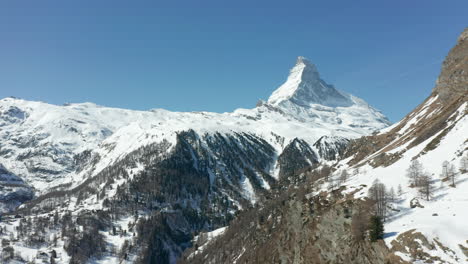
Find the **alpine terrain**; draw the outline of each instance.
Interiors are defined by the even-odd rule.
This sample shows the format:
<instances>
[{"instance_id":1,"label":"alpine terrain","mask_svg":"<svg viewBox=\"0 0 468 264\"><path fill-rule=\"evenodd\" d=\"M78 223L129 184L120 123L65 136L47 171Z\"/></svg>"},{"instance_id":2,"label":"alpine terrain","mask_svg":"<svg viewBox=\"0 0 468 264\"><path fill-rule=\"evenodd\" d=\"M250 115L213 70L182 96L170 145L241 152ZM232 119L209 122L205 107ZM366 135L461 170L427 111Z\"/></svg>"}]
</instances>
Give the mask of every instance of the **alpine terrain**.
<instances>
[{"instance_id":1,"label":"alpine terrain","mask_svg":"<svg viewBox=\"0 0 468 264\"><path fill-rule=\"evenodd\" d=\"M225 226L242 210L268 199L272 189L279 187L279 181L295 175L304 168L341 158L350 139L357 138L388 126L389 122L382 114L361 99L338 90L321 80L315 65L303 57L299 57L286 82L274 92L266 103L262 101L253 109L239 109L231 113L192 112L188 113L172 112L160 109L142 111L108 108L88 103L59 106L13 98L6 98L0 101L0 163L2 167L2 207L5 214L2 229L5 243L3 252L13 252L5 258L24 262L40 258L59 263L111 262L174 263L186 248L191 247L193 235Z\"/></svg>"},{"instance_id":2,"label":"alpine terrain","mask_svg":"<svg viewBox=\"0 0 468 264\"><path fill-rule=\"evenodd\" d=\"M193 240L198 246L187 251L182 259L184 263L411 263L468 263L468 194L468 28L466 28L444 61L435 87L428 98L400 121L374 134L351 140L337 161L304 170L295 174L298 180L287 188L271 193L274 198L250 210L245 210L228 227L200 234Z\"/></svg>"},{"instance_id":3,"label":"alpine terrain","mask_svg":"<svg viewBox=\"0 0 468 264\"><path fill-rule=\"evenodd\" d=\"M11 97L0 100L0 177L2 261L16 263L352 263L461 263L468 260L467 196L468 136L467 106L468 70L468 30L464 31L443 64L441 75L431 95L419 106L398 123L391 125L384 115L361 99L339 90L322 80L316 66L303 57L298 58L287 79L266 101L260 101L254 109L238 109L231 113L189 112L172 112L161 109L138 111L103 107L90 103L58 105L27 101Z\"/></svg>"}]
</instances>

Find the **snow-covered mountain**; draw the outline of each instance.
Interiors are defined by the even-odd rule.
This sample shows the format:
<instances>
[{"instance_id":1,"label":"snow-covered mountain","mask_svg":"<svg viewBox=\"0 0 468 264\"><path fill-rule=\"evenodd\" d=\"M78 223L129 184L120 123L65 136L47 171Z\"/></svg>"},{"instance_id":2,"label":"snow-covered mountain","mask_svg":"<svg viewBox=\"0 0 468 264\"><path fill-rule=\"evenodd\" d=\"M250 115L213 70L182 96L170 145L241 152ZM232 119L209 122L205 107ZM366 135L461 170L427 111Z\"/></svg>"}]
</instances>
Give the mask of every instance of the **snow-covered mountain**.
<instances>
[{"instance_id":1,"label":"snow-covered mountain","mask_svg":"<svg viewBox=\"0 0 468 264\"><path fill-rule=\"evenodd\" d=\"M183 131L193 130L199 135L220 133L224 134L245 133L261 137L274 147L278 155L287 144L295 138L303 139L311 145L322 136L338 136L349 139L363 136L389 125L388 120L379 112L360 99L337 90L320 79L316 67L304 58L299 57L286 82L273 93L269 100L252 109L239 109L231 113L192 112L188 113L174 112L158 109L147 111L137 111L103 107L91 103L71 104L60 106L39 102L34 102L13 98L0 99L0 163L42 192L53 186L84 179L81 161L91 155L99 155L103 161L102 168L108 165L141 146L165 140L174 143L177 134Z\"/></svg>"},{"instance_id":2,"label":"snow-covered mountain","mask_svg":"<svg viewBox=\"0 0 468 264\"><path fill-rule=\"evenodd\" d=\"M231 113L190 112L184 113L162 110L136 111L103 107L88 103L58 106L9 98L0 101L0 168L8 188L14 180L17 188L36 189L36 197L20 206L13 214L5 215L0 224L3 259L23 263L28 261L66 263L175 263L179 260L188 263L407 263L462 263L468 255L466 216L467 169L460 167L454 180L442 177L444 160L452 164L467 162L467 65L468 35L466 30L445 61L435 89L423 103L399 122L391 126L384 116L362 100L338 90L321 80L315 66L304 58L299 57L285 83L276 90L267 101L262 101L254 109L239 109ZM367 237L367 215L374 211L373 202L366 197L376 180L399 193L388 202L385 241L371 242ZM433 175L431 200L421 196L420 188L409 184L405 173L413 160L420 161L427 175ZM8 198L9 210L23 201ZM13 188L1 193L6 197Z\"/></svg>"},{"instance_id":3,"label":"snow-covered mountain","mask_svg":"<svg viewBox=\"0 0 468 264\"><path fill-rule=\"evenodd\" d=\"M359 264L392 263L468 263L468 150L468 28L466 28L444 61L441 72L432 93L418 106L400 121L372 135L351 140L340 159L331 169L323 166L310 170L302 170L297 177L305 180L265 204L239 217L229 227L213 231L205 240L197 238L201 250L192 249L185 255L183 263L351 263ZM380 215L384 220L385 233L382 240L370 241L369 214ZM314 146L330 145L325 137L316 142ZM320 152L321 157L329 154ZM375 196L376 189L380 196Z\"/></svg>"},{"instance_id":4,"label":"snow-covered mountain","mask_svg":"<svg viewBox=\"0 0 468 264\"><path fill-rule=\"evenodd\" d=\"M404 261L422 263L468 263L468 228L467 219L468 197L467 193L468 187L468 28L466 28L444 61L436 85L428 98L400 121L372 136L364 137L354 141L348 148L344 167L350 165L360 169L360 173L348 184L356 186L363 184L370 186L376 179L384 184L387 189L402 190L396 201L391 204L392 210L385 226L389 235L384 239L390 249L396 252ZM416 162L420 163L420 174L429 179L429 183L422 187L412 185L408 175L409 167Z\"/></svg>"},{"instance_id":5,"label":"snow-covered mountain","mask_svg":"<svg viewBox=\"0 0 468 264\"><path fill-rule=\"evenodd\" d=\"M29 186L20 178L7 170L0 164L0 211L5 212L10 211L14 209L20 205L20 204L33 198L33 192Z\"/></svg>"},{"instance_id":6,"label":"snow-covered mountain","mask_svg":"<svg viewBox=\"0 0 468 264\"><path fill-rule=\"evenodd\" d=\"M350 106L355 103L345 94L336 90L333 86L328 84L320 78L320 76L316 66L303 57L298 57L296 64L290 71L287 81L276 90L273 93L268 100L268 103L276 106L281 105L287 105L288 102L293 103L299 106L308 107L314 104L319 104L324 106L335 107L339 106L343 107Z\"/></svg>"},{"instance_id":7,"label":"snow-covered mountain","mask_svg":"<svg viewBox=\"0 0 468 264\"><path fill-rule=\"evenodd\" d=\"M0 99L0 164L35 191L35 198L22 205L15 213L29 220L8 219L15 225L27 226L16 233L19 242L14 247L23 259L32 258L31 252L48 255L45 250L54 250L57 262L85 263L90 258L102 258L103 252L107 252L107 262L118 262L119 256L110 253L104 249L110 247L126 252L125 259L144 262L152 259L162 263L173 263L189 245L193 233L226 225L239 211L268 199L271 190L281 188L282 182L294 182L297 172L341 157L350 139L357 138L388 126L389 122L383 115L359 98L340 92L320 79L316 67L300 56L285 84L276 90L267 102L262 102L252 109L238 109L231 113L189 112L172 112L161 109L137 111L104 107L89 103L58 106L12 98ZM48 220L54 214L54 224L44 227L35 225ZM124 249L126 240L136 243L132 250ZM51 244L49 240L52 233L63 238ZM17 205L24 201L18 199L8 204ZM8 224L3 227L10 232L14 227ZM38 250L30 251L31 245ZM31 233L29 230L43 230Z\"/></svg>"}]
</instances>

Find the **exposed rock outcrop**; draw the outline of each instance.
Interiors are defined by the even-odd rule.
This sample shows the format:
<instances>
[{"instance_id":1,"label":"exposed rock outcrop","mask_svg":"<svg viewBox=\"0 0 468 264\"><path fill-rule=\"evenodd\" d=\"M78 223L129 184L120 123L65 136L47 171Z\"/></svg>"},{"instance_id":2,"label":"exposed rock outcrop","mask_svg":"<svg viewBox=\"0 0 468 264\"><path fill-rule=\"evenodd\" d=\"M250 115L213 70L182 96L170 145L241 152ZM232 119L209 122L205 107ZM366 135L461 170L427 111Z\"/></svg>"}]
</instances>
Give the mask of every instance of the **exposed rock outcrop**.
<instances>
[{"instance_id":1,"label":"exposed rock outcrop","mask_svg":"<svg viewBox=\"0 0 468 264\"><path fill-rule=\"evenodd\" d=\"M243 214L221 235L208 244L205 250L195 255L188 253L182 263L344 263L367 264L390 263L406 263L397 256L390 252L383 241L372 242L356 239L351 231L353 218L365 205L366 201L353 199L352 195L346 196L342 195L339 190L329 193L323 192L314 196L306 195L304 190L299 190L283 195L256 212L250 211Z\"/></svg>"},{"instance_id":2,"label":"exposed rock outcrop","mask_svg":"<svg viewBox=\"0 0 468 264\"><path fill-rule=\"evenodd\" d=\"M313 165L318 164L318 156L307 143L303 140L296 138L287 145L280 156L278 158L279 173L279 177L282 178L298 174L298 171Z\"/></svg>"},{"instance_id":3,"label":"exposed rock outcrop","mask_svg":"<svg viewBox=\"0 0 468 264\"><path fill-rule=\"evenodd\" d=\"M399 122L394 125L389 129L385 129L380 133L375 135L363 137L356 140L352 140L345 152L344 157L351 157L350 162L351 165L358 164L362 162L370 162L374 167L379 166L387 166L398 160L406 150L418 145L433 137L431 141L429 141L418 155L423 155L429 151L437 147L440 141L461 118L468 113L468 108L462 106L467 102L468 88L468 29L466 29L459 38L455 47L451 50L443 63L441 73L431 95ZM393 153L391 156L385 157L387 153ZM397 152L392 151L399 148Z\"/></svg>"},{"instance_id":4,"label":"exposed rock outcrop","mask_svg":"<svg viewBox=\"0 0 468 264\"><path fill-rule=\"evenodd\" d=\"M332 136L323 136L312 145L317 149L317 150L321 158L327 160L336 160L340 158L343 154L350 140L342 137Z\"/></svg>"},{"instance_id":5,"label":"exposed rock outcrop","mask_svg":"<svg viewBox=\"0 0 468 264\"><path fill-rule=\"evenodd\" d=\"M456 45L451 50L443 63L441 73L437 81L437 85L432 92L439 94L441 99L446 101L457 96L465 96L468 91L468 28L466 28L459 37Z\"/></svg>"}]
</instances>

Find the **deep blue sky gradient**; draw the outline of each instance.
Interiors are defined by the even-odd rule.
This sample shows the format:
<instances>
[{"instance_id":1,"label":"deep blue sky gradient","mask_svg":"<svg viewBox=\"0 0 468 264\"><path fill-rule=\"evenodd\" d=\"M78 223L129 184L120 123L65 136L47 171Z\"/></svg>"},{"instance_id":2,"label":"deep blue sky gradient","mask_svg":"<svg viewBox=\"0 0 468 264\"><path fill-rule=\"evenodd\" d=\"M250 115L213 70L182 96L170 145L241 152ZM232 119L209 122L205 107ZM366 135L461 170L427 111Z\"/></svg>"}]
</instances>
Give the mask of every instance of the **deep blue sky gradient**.
<instances>
[{"instance_id":1,"label":"deep blue sky gradient","mask_svg":"<svg viewBox=\"0 0 468 264\"><path fill-rule=\"evenodd\" d=\"M91 101L102 105L135 109L163 108L179 111L205 111L226 112L241 107L251 109L259 99L265 99L284 81L297 56L305 56L317 65L323 79L340 89L360 97L382 111L393 121L397 121L418 104L430 93L439 72L441 63L459 34L468 24L468 0L438 1L374 1L165 1L149 1L89 0L72 1L26 0L22 1L1 1L0 6L0 97L15 96L30 100L40 100L56 104Z\"/></svg>"}]
</instances>

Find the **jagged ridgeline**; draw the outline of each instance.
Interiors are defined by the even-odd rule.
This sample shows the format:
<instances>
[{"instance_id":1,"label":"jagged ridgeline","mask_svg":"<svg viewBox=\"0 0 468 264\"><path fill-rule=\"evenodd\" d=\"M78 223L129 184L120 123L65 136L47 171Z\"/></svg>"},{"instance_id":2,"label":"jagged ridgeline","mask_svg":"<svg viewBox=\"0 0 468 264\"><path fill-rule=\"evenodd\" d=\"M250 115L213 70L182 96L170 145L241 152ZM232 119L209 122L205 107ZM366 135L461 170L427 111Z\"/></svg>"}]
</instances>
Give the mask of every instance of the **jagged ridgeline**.
<instances>
[{"instance_id":1,"label":"jagged ridgeline","mask_svg":"<svg viewBox=\"0 0 468 264\"><path fill-rule=\"evenodd\" d=\"M324 163L334 163L341 158L349 141L390 125L385 116L362 100L339 90L322 80L315 66L301 56L291 71L287 81L274 92L267 102L262 102L252 109L239 109L231 113L192 112L188 113L172 112L161 109L138 111L103 107L91 103L55 105L12 98L0 99L0 162L3 166L2 183L4 220L1 224L5 261L25 262L36 259L57 263L123 262L150 263L175 263L185 250L194 246L193 239L195 235L227 226L240 212L261 205L276 196L275 192L305 181L304 174Z\"/></svg>"},{"instance_id":2,"label":"jagged ridgeline","mask_svg":"<svg viewBox=\"0 0 468 264\"><path fill-rule=\"evenodd\" d=\"M139 246L127 249L126 256L142 263L153 263L156 259L164 263L171 262L179 256L190 244L194 234L228 225L240 209L246 209L268 197L271 189L279 183L270 173L276 157L274 148L262 139L251 134L239 134L223 135L218 133L200 136L192 130L178 133L175 147L166 141L141 147L77 186L66 190L60 187L25 204L14 213L25 217L25 223L33 215L46 215L38 218L46 222L53 216L58 218L54 224L33 235L46 237L48 233L59 232L63 241L69 241L64 248L73 262L85 262L91 257L102 257L110 253L105 237L100 237L102 245L95 250L84 251L78 250L92 238L91 234L98 232L112 232L116 227L115 222L126 221L132 222L121 231L127 233L123 237L130 240L134 237ZM303 170L317 164L317 155L306 143L293 140L277 160L282 179L295 176L291 168ZM77 226L84 232L62 233L72 226ZM311 156L315 159L296 162L295 158ZM21 232L21 239L32 241L26 232ZM67 209L71 207L86 209L77 213ZM95 160L89 159L87 163L96 164L100 158L96 156ZM34 230L40 226L30 225L29 229ZM29 242L39 247L42 243ZM294 165L290 165L287 160L294 161ZM139 168L141 164L145 164L144 169ZM87 221L97 221L89 225ZM85 221L81 218L92 219Z\"/></svg>"},{"instance_id":3,"label":"jagged ridgeline","mask_svg":"<svg viewBox=\"0 0 468 264\"><path fill-rule=\"evenodd\" d=\"M408 244L408 237L425 237L420 233L409 230L395 240L395 247L390 249L381 239L381 228L372 242L368 239L369 227L367 222L374 207L374 200L365 197L374 177L390 169L393 177L380 177L384 181L400 180L401 175L393 175L413 159L430 156L441 148L447 137L455 137L457 145L445 143L446 151L453 161L465 154L463 136L451 132L464 131L466 96L466 30L445 62L436 88L428 99L400 122L388 128L389 123L385 116L361 99L341 91L321 79L316 66L303 57L298 58L287 79L266 101L261 101L254 109L238 109L231 113L189 112L172 112L161 109L137 111L104 107L88 103L59 106L10 98L0 99L0 172L2 221L0 225L0 236L2 240L2 261L24 263L32 261L50 263L253 263L403 263L409 253L414 259L430 253L418 254L418 243ZM449 259L462 260L452 247ZM411 194L411 188L404 186L403 190ZM374 215L376 226L382 225Z\"/></svg>"},{"instance_id":4,"label":"jagged ridgeline","mask_svg":"<svg viewBox=\"0 0 468 264\"><path fill-rule=\"evenodd\" d=\"M430 96L399 122L374 134L356 139L331 140L327 137L320 138L313 145L321 159L317 159L310 151L310 147L300 140L293 140L278 158L278 163L285 164L280 172L289 181L282 181L282 190L272 189L270 198L254 208L245 210L226 227L198 235L194 240L195 246L185 252L180 263L344 263L367 264L452 263L468 263L468 227L466 223L468 162L468 27L462 34L442 65L442 71ZM323 165L324 158L333 159L339 156L337 162L328 167ZM320 166L304 170L300 164L320 164ZM298 149L306 150L298 155Z\"/></svg>"}]
</instances>

